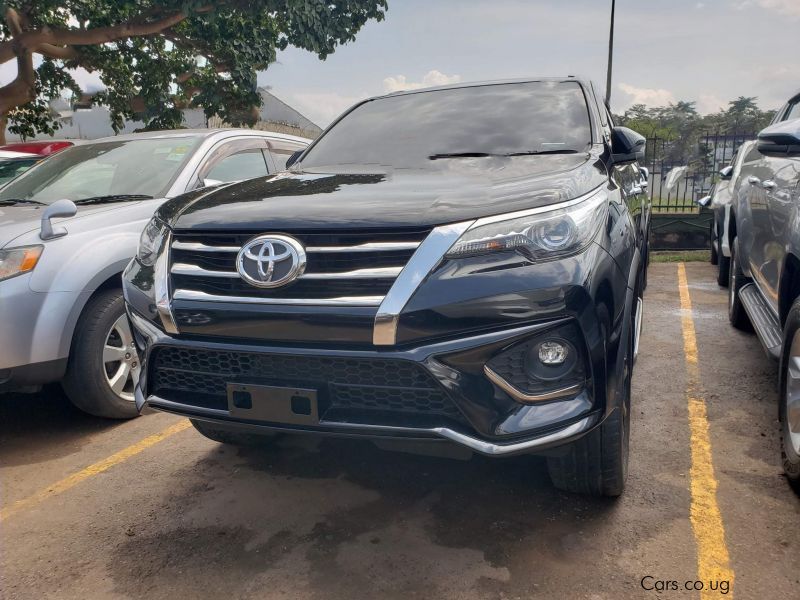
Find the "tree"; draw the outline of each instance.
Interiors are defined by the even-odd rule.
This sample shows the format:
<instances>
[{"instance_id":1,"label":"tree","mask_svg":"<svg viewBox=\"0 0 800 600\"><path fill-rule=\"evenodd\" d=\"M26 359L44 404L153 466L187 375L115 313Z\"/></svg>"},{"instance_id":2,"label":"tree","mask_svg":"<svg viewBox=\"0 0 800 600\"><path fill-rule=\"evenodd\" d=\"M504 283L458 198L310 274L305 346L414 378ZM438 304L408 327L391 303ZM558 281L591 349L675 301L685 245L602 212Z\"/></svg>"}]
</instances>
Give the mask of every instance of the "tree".
<instances>
[{"instance_id":1,"label":"tree","mask_svg":"<svg viewBox=\"0 0 800 600\"><path fill-rule=\"evenodd\" d=\"M7 122L11 131L28 135L38 132L50 133L59 126L49 111L48 101L66 91L81 92L69 70L79 67L99 74L105 88L95 99L109 106L114 129L118 132L126 118L142 120L150 130L181 126L183 106L201 106L208 117L216 114L234 125L254 123L261 100L256 89L256 71L264 70L276 60L276 53L290 45L314 52L323 61L337 46L354 40L356 34L368 20L383 21L388 0L111 0L8 0L0 6L5 21L0 22L0 64L16 60L17 77L0 89L0 143L4 143Z\"/></svg>"}]
</instances>

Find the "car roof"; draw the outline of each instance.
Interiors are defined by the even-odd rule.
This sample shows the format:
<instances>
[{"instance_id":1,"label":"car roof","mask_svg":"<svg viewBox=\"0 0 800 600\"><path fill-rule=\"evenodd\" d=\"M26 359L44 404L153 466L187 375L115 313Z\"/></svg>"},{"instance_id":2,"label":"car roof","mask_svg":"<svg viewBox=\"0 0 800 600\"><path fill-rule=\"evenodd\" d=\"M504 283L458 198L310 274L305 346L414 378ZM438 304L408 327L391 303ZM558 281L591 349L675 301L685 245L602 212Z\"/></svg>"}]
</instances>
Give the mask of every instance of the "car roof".
<instances>
[{"instance_id":1,"label":"car roof","mask_svg":"<svg viewBox=\"0 0 800 600\"><path fill-rule=\"evenodd\" d=\"M143 132L111 136L88 141L88 143L123 141L142 139L183 138L181 137L204 138L218 137L222 139L234 136L247 135L292 141L308 144L311 140L297 136L269 131L245 128L221 128L201 129L180 129Z\"/></svg>"},{"instance_id":2,"label":"car roof","mask_svg":"<svg viewBox=\"0 0 800 600\"><path fill-rule=\"evenodd\" d=\"M565 77L533 77L465 82L416 89L402 90L369 98L373 99L433 91L495 85L518 84L540 82L573 82L578 83L584 87L588 85L588 80L580 77L570 75Z\"/></svg>"}]
</instances>

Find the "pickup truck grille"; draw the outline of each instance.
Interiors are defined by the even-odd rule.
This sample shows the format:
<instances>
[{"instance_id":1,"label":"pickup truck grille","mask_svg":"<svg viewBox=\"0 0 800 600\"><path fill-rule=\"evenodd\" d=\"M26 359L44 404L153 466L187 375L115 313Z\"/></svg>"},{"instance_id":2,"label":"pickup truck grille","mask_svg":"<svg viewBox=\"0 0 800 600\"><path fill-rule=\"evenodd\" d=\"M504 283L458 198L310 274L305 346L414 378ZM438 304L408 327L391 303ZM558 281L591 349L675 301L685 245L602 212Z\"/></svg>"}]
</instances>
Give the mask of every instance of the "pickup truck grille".
<instances>
[{"instance_id":1,"label":"pickup truck grille","mask_svg":"<svg viewBox=\"0 0 800 600\"><path fill-rule=\"evenodd\" d=\"M431 230L411 230L339 232L285 232L300 241L306 249L307 263L305 273L288 285L272 289L256 288L240 278L236 270L236 257L239 250L255 234L226 234L176 233L173 237L170 255L170 276L174 299L241 302L271 304L379 306L400 272Z\"/></svg>"}]
</instances>

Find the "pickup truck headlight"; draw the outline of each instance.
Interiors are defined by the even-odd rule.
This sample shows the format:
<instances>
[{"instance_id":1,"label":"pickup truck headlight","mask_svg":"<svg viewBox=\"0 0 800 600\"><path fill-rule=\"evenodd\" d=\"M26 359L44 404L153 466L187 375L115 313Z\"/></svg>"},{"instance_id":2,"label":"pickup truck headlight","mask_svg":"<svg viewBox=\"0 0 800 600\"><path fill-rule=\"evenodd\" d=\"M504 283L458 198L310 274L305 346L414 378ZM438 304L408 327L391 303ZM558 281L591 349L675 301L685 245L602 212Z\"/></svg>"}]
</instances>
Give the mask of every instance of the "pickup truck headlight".
<instances>
[{"instance_id":1,"label":"pickup truck headlight","mask_svg":"<svg viewBox=\"0 0 800 600\"><path fill-rule=\"evenodd\" d=\"M458 258L508 250L514 250L531 259L550 259L575 253L587 246L607 217L608 195L606 189L599 189L584 198L561 204L556 207L545 207L479 219L466 231L447 253L447 258Z\"/></svg>"},{"instance_id":2,"label":"pickup truck headlight","mask_svg":"<svg viewBox=\"0 0 800 600\"><path fill-rule=\"evenodd\" d=\"M155 262L159 250L167 230L167 225L154 216L148 223L142 232L139 240L139 244L137 252L137 258L144 266L152 266Z\"/></svg>"},{"instance_id":3,"label":"pickup truck headlight","mask_svg":"<svg viewBox=\"0 0 800 600\"><path fill-rule=\"evenodd\" d=\"M0 281L2 281L33 270L40 258L43 250L43 245L34 245L31 246L12 248L0 250Z\"/></svg>"}]
</instances>

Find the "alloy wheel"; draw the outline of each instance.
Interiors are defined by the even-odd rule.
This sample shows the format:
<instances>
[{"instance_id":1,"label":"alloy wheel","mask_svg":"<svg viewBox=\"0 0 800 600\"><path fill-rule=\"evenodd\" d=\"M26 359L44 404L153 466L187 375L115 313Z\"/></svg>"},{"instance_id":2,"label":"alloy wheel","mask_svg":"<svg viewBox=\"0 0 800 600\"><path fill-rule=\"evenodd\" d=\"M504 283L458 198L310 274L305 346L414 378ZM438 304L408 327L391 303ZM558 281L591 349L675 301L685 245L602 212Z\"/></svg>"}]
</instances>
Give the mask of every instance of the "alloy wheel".
<instances>
[{"instance_id":1,"label":"alloy wheel","mask_svg":"<svg viewBox=\"0 0 800 600\"><path fill-rule=\"evenodd\" d=\"M139 378L140 366L130 326L124 313L114 323L107 334L102 354L102 359L108 385L115 394L124 400L134 402L134 390Z\"/></svg>"}]
</instances>

